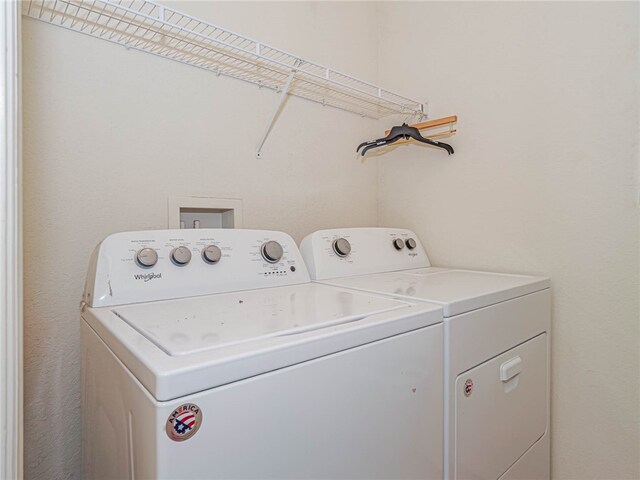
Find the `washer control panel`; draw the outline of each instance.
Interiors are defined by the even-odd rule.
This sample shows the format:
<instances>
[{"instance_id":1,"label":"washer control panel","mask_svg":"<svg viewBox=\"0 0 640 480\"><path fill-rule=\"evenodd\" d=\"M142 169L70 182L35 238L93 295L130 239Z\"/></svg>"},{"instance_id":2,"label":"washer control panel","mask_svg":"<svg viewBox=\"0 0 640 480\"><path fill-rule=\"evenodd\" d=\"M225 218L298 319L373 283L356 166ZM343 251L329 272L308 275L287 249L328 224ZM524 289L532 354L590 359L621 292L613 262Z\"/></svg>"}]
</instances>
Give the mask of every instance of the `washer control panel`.
<instances>
[{"instance_id":1,"label":"washer control panel","mask_svg":"<svg viewBox=\"0 0 640 480\"><path fill-rule=\"evenodd\" d=\"M300 249L312 279L317 280L350 276L429 267L430 263L426 253L416 234L410 230L389 228L344 228L346 229L323 230L312 233L303 239Z\"/></svg>"},{"instance_id":2,"label":"washer control panel","mask_svg":"<svg viewBox=\"0 0 640 480\"><path fill-rule=\"evenodd\" d=\"M82 301L88 306L97 307L186 297L251 289L282 286L310 282L309 277L300 253L293 239L284 232L234 229L183 229L117 233L108 237L99 244L93 254Z\"/></svg>"}]
</instances>

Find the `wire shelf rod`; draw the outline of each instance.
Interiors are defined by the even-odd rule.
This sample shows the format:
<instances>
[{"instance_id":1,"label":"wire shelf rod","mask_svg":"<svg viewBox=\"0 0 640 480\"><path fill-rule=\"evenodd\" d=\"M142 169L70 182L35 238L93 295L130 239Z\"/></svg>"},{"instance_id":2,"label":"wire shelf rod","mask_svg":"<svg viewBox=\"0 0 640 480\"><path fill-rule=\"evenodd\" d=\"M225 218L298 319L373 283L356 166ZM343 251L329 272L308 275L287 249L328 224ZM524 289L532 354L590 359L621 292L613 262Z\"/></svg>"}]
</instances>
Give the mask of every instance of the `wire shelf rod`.
<instances>
[{"instance_id":1,"label":"wire shelf rod","mask_svg":"<svg viewBox=\"0 0 640 480\"><path fill-rule=\"evenodd\" d=\"M271 47L249 37L235 33L227 29L223 29L228 33L247 40L257 45L260 45L268 48L281 54L292 58L299 59L307 65L313 65L313 66L324 70L326 68L314 63L301 58L284 50ZM164 7L165 9L170 11L175 14L209 26L215 29L221 29L221 27L209 23L204 20L198 19L177 11L169 7ZM367 81L352 76L348 76L351 78L362 84L363 84L375 89L379 89L379 87ZM383 90L388 93L403 99L410 103L420 104L419 103L408 98ZM105 2L110 0L101 0ZM154 3L153 1L148 3ZM330 71L332 70L327 68Z\"/></svg>"},{"instance_id":2,"label":"wire shelf rod","mask_svg":"<svg viewBox=\"0 0 640 480\"><path fill-rule=\"evenodd\" d=\"M166 35L166 32L160 31L154 31L154 33L163 36L161 35ZM233 49L239 49L235 46L227 43L224 45L227 46ZM145 28L145 34L152 29L148 26L146 27ZM136 48L141 48L141 44L139 43L132 46ZM133 35L135 36L139 29L139 25L134 32ZM130 25L133 25L133 22L124 22ZM104 8L100 14L101 16L104 12ZM176 39L179 43L181 39L176 38ZM185 29L181 27L177 27L180 28L178 29L185 30ZM153 41L153 37L150 38L149 41ZM239 50L246 52L246 50L240 49ZM120 18L119 22L121 22L123 18ZM366 92L359 91L361 92L359 93L365 93L366 95ZM187 32L190 33L198 33L196 32ZM403 105L402 105L402 107L407 107ZM82 6L77 9L84 7ZM155 20L154 18L154 22L155 24ZM305 73L309 73L311 72L307 72ZM228 38L228 35L227 37L224 38ZM247 52L250 53L252 52Z\"/></svg>"},{"instance_id":3,"label":"wire shelf rod","mask_svg":"<svg viewBox=\"0 0 640 480\"><path fill-rule=\"evenodd\" d=\"M27 16L107 41L239 79L280 91L291 69L296 65L296 75L291 86L291 94L373 118L395 113L423 116L422 104L359 79L322 66L236 33L148 0L132 0L128 2L113 0L30 0L23 12Z\"/></svg>"}]
</instances>

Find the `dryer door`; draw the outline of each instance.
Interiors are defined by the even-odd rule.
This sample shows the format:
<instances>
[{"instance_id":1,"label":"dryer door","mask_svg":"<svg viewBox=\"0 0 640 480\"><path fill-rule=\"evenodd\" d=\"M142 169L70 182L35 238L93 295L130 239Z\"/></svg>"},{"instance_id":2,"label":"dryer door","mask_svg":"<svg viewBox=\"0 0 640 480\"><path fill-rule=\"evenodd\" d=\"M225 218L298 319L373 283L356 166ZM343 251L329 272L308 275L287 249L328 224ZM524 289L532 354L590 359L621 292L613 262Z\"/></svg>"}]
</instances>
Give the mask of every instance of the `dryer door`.
<instances>
[{"instance_id":1,"label":"dryer door","mask_svg":"<svg viewBox=\"0 0 640 480\"><path fill-rule=\"evenodd\" d=\"M542 334L458 376L456 382L455 407L455 479L496 479L520 458L546 431L548 410L547 396L548 382L547 353L547 334Z\"/></svg>"}]
</instances>

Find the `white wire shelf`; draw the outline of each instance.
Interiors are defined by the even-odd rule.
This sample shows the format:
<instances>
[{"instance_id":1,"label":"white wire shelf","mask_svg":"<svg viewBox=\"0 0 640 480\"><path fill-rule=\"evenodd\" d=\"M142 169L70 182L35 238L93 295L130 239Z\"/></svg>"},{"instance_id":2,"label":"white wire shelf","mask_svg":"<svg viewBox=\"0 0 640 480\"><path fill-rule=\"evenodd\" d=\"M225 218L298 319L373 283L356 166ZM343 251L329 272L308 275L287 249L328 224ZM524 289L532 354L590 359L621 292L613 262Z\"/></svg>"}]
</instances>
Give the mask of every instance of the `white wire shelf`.
<instances>
[{"instance_id":1,"label":"white wire shelf","mask_svg":"<svg viewBox=\"0 0 640 480\"><path fill-rule=\"evenodd\" d=\"M395 114L420 117L425 115L423 104L388 91L374 85L315 63L148 0L30 0L23 3L23 15L124 46L239 79L279 92L288 87L287 93L316 102L372 118L380 118ZM292 80L287 84L291 71L295 71Z\"/></svg>"}]
</instances>

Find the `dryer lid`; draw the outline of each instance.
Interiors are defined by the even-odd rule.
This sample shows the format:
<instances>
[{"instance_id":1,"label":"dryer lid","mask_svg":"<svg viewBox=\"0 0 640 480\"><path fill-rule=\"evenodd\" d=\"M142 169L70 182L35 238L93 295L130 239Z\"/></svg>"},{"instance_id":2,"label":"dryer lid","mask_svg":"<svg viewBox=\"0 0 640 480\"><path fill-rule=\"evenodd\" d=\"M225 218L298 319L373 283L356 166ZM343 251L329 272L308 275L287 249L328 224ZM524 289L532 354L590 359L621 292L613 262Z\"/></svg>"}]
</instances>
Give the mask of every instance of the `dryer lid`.
<instances>
[{"instance_id":1,"label":"dryer lid","mask_svg":"<svg viewBox=\"0 0 640 480\"><path fill-rule=\"evenodd\" d=\"M334 285L388 295L409 300L430 302L442 305L445 317L454 316L548 288L551 284L547 277L539 277L460 270L450 270L438 268L423 268L398 272L331 279L324 282Z\"/></svg>"}]
</instances>

